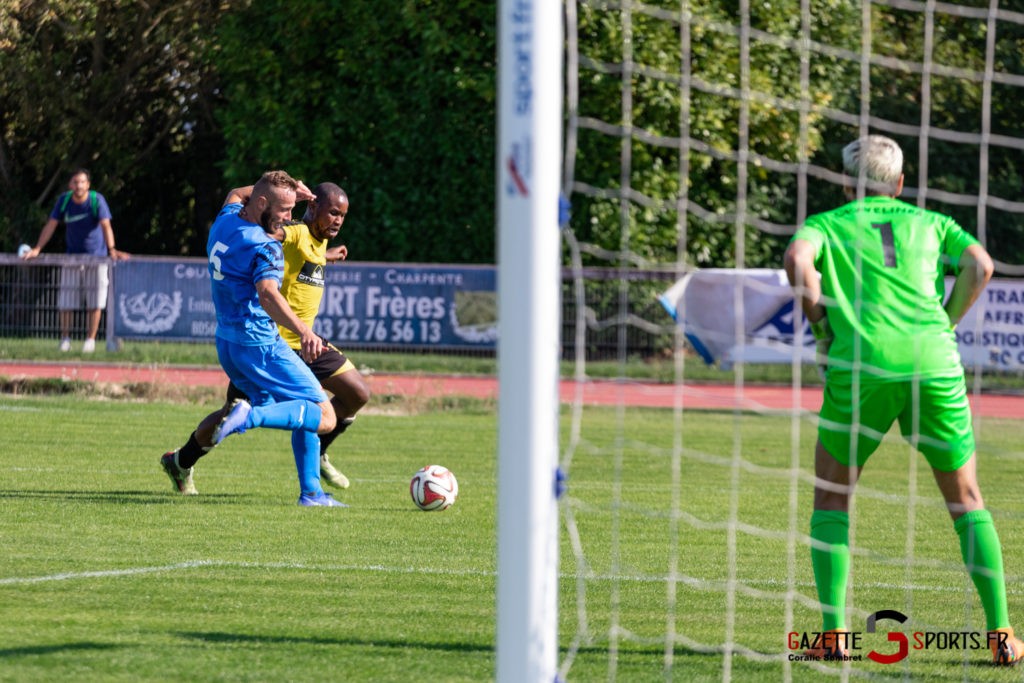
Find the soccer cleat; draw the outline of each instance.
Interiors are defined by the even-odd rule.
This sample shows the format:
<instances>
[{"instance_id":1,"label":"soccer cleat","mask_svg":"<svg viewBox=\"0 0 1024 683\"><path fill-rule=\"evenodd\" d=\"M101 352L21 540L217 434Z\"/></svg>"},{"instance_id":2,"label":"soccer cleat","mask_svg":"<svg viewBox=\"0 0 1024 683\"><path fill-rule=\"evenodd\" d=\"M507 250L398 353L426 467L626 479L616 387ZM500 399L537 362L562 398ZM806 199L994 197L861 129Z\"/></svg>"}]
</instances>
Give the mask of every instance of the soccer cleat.
<instances>
[{"instance_id":1,"label":"soccer cleat","mask_svg":"<svg viewBox=\"0 0 1024 683\"><path fill-rule=\"evenodd\" d=\"M350 506L334 499L331 494L322 491L313 495L302 493L298 500L298 505L310 507L318 506L329 507L348 507Z\"/></svg>"},{"instance_id":2,"label":"soccer cleat","mask_svg":"<svg viewBox=\"0 0 1024 683\"><path fill-rule=\"evenodd\" d=\"M194 485L192 477L193 468L182 469L175 463L175 457L176 451L172 451L164 454L160 459L160 464L171 480L174 485L175 490L184 495L197 495L198 492Z\"/></svg>"},{"instance_id":3,"label":"soccer cleat","mask_svg":"<svg viewBox=\"0 0 1024 683\"><path fill-rule=\"evenodd\" d=\"M1015 637L1012 627L1007 627L988 631L988 641L993 654L993 663L998 666L1013 666L1018 664L1024 656L1024 642Z\"/></svg>"},{"instance_id":4,"label":"soccer cleat","mask_svg":"<svg viewBox=\"0 0 1024 683\"><path fill-rule=\"evenodd\" d=\"M59 348L60 352L69 352L71 349L71 342L70 338L65 337L60 341Z\"/></svg>"},{"instance_id":5,"label":"soccer cleat","mask_svg":"<svg viewBox=\"0 0 1024 683\"><path fill-rule=\"evenodd\" d=\"M233 403L228 413L222 420L215 429L213 433L213 444L217 445L228 436L235 433L244 433L252 408L251 404L247 401L242 399L237 399Z\"/></svg>"},{"instance_id":6,"label":"soccer cleat","mask_svg":"<svg viewBox=\"0 0 1024 683\"><path fill-rule=\"evenodd\" d=\"M93 353L95 350L95 339L89 339L84 340L82 348L82 353Z\"/></svg>"},{"instance_id":7,"label":"soccer cleat","mask_svg":"<svg viewBox=\"0 0 1024 683\"><path fill-rule=\"evenodd\" d=\"M848 649L846 646L848 643L849 633L843 630L834 629L821 633L820 647L808 649L803 651L804 657L814 657L820 659L836 658L836 659L848 656Z\"/></svg>"},{"instance_id":8,"label":"soccer cleat","mask_svg":"<svg viewBox=\"0 0 1024 683\"><path fill-rule=\"evenodd\" d=\"M330 463L327 453L322 453L320 457L320 468L321 478L329 484L338 488L345 489L349 487L350 483L346 476L338 470Z\"/></svg>"}]
</instances>

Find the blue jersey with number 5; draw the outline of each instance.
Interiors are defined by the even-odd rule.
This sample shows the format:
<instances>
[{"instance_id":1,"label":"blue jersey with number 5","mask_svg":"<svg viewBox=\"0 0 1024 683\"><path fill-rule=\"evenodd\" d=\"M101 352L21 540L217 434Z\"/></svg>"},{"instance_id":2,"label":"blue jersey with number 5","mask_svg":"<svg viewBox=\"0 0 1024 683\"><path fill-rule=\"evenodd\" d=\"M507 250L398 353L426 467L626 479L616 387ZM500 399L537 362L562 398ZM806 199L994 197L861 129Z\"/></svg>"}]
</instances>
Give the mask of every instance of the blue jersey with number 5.
<instances>
[{"instance_id":1,"label":"blue jersey with number 5","mask_svg":"<svg viewBox=\"0 0 1024 683\"><path fill-rule=\"evenodd\" d=\"M227 204L217 217L210 231L207 247L208 265L218 325L216 336L227 341L243 345L262 345L273 342L279 335L277 326L260 305L255 283L272 278L279 288L282 281L284 262L281 244L265 233L262 227L239 217L242 204Z\"/></svg>"}]
</instances>

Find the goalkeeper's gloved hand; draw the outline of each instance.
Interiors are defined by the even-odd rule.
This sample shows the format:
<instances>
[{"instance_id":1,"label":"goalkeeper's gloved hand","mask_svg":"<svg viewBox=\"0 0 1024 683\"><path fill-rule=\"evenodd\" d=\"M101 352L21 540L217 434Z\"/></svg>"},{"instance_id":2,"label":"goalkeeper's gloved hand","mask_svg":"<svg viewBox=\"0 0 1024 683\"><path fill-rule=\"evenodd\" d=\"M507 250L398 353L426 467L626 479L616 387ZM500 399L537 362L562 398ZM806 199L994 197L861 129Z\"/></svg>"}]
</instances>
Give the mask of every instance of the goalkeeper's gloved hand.
<instances>
[{"instance_id":1,"label":"goalkeeper's gloved hand","mask_svg":"<svg viewBox=\"0 0 1024 683\"><path fill-rule=\"evenodd\" d=\"M816 322L810 323L811 330L816 342L816 361L819 375L824 382L826 376L826 372L828 365L828 355L831 344L834 339L834 335L827 316Z\"/></svg>"}]
</instances>

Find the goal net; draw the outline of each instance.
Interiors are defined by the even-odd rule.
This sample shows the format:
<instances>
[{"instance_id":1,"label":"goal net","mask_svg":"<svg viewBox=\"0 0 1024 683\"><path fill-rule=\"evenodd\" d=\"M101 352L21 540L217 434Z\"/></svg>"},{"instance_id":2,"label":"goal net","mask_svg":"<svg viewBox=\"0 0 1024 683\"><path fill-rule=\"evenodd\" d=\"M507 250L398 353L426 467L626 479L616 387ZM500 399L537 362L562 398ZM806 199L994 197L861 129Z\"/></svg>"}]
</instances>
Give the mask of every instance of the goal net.
<instances>
[{"instance_id":1,"label":"goal net","mask_svg":"<svg viewBox=\"0 0 1024 683\"><path fill-rule=\"evenodd\" d=\"M955 644L950 633L985 631L984 614L961 561L954 531L926 464L895 432L887 435L865 471L851 509L851 570L846 621L862 632L868 615L890 609L909 618L864 634L863 651L894 652L884 631L935 634L925 656L912 653L893 667L867 660L837 664L795 661L791 635L822 630L809 553L813 455L821 390L785 277L777 280L785 245L808 216L843 204L841 148L870 132L892 137L904 150L904 201L952 216L993 254L1000 285L1011 299L1024 272L1024 116L1023 15L994 0L908 0L733 2L567 0L564 194L572 205L562 244L571 275L564 282L563 355L576 372L572 404L563 412L561 462L569 482L562 504L558 674L568 680L803 678L813 674L922 677L939 673L972 679L989 656ZM1004 475L1021 472L1024 455L1009 423L978 410L992 377L1020 376L1020 339L1010 327L985 342L981 300L957 330L974 405L982 491L1002 533L1011 620L1024 616L1024 602L1013 587L1024 572L1024 555L1013 546L1024 510ZM717 285L651 306L678 282L702 277ZM752 320L782 288L773 316ZM714 330L696 322L711 314L726 322ZM638 330L656 347L638 350L633 341ZM774 332L758 342L751 334L771 321Z\"/></svg>"}]
</instances>

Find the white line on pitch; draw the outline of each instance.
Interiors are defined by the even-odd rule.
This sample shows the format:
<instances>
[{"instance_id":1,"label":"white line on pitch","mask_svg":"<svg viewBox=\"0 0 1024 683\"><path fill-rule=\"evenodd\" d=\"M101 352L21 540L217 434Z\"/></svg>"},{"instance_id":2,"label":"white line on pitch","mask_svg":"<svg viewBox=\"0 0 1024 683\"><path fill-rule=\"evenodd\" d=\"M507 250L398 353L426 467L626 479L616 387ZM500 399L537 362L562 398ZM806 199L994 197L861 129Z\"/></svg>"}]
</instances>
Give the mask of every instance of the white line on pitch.
<instances>
[{"instance_id":1,"label":"white line on pitch","mask_svg":"<svg viewBox=\"0 0 1024 683\"><path fill-rule=\"evenodd\" d=\"M453 570L449 569L402 567L389 567L381 565L312 565L293 563L266 563L212 560L192 560L172 565L74 573L65 573L34 577L15 577L0 579L0 586L17 585L78 579L117 577L204 567L224 567L326 571L348 571L379 572L395 574L430 574L450 576L477 576L494 577L497 572L481 570ZM615 581L653 583L667 582L668 578L663 576L613 575L603 574L584 576L584 581L599 582ZM963 592L962 587L913 585L909 588L916 591ZM858 588L906 590L908 586L882 583L861 583ZM785 586L784 582L763 579L743 582L747 585L758 585ZM561 580L579 578L575 573L560 573ZM802 588L813 587L811 583L795 582L794 587ZM1024 591L1008 588L1006 593L1016 595ZM719 581L707 581L712 584Z\"/></svg>"},{"instance_id":2,"label":"white line on pitch","mask_svg":"<svg viewBox=\"0 0 1024 683\"><path fill-rule=\"evenodd\" d=\"M458 576L495 576L496 572L477 570L456 570L425 568L400 568L377 565L308 565L292 563L265 563L207 560L193 560L172 565L74 573L65 573L34 577L13 577L0 579L0 586L71 580L76 579L117 577L204 567L229 567L326 571L359 571L407 574L432 574Z\"/></svg>"},{"instance_id":3,"label":"white line on pitch","mask_svg":"<svg viewBox=\"0 0 1024 683\"><path fill-rule=\"evenodd\" d=\"M197 560L177 564L158 567L148 567L114 570L73 573L66 573L37 577L16 577L0 579L0 585L23 584L84 578L123 576L190 568L218 564L210 561Z\"/></svg>"}]
</instances>

